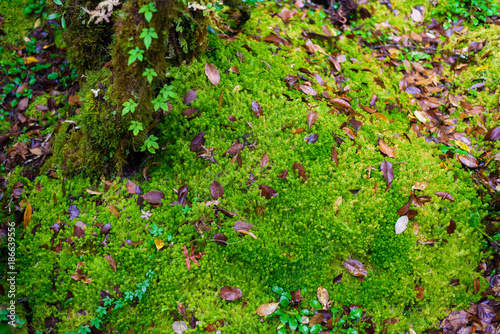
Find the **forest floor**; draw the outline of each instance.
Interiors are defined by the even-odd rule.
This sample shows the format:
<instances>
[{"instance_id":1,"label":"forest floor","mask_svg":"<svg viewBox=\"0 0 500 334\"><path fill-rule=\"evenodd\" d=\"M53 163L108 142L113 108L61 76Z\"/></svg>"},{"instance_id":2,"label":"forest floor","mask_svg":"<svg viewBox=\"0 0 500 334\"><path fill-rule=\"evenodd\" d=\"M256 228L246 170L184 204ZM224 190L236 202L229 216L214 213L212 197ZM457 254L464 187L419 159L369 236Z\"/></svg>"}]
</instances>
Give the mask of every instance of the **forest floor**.
<instances>
[{"instance_id":1,"label":"forest floor","mask_svg":"<svg viewBox=\"0 0 500 334\"><path fill-rule=\"evenodd\" d=\"M500 251L499 147L500 27L497 15L480 22L465 18L447 19L442 5L423 1L359 1L352 17L347 16L349 1L340 1L345 11L326 11L321 6L298 0L293 3L260 2L251 5L252 18L238 29L227 22L238 17L221 7L193 6L189 11L204 10L211 20L206 52L192 62L171 68L162 78L169 89L169 106L158 126L149 133L159 138L155 153L133 152L121 175L92 175L83 164L78 173L68 174L51 158L69 135L82 131L79 123L89 109L88 95L102 96L109 65L80 77L65 57L69 46L61 41L61 21L42 4L23 15L31 0L0 1L0 212L2 257L0 294L1 326L16 333L189 333L201 332L242 333L498 333L500 324ZM10 317L9 305L15 305L15 316Z\"/></svg>"}]
</instances>

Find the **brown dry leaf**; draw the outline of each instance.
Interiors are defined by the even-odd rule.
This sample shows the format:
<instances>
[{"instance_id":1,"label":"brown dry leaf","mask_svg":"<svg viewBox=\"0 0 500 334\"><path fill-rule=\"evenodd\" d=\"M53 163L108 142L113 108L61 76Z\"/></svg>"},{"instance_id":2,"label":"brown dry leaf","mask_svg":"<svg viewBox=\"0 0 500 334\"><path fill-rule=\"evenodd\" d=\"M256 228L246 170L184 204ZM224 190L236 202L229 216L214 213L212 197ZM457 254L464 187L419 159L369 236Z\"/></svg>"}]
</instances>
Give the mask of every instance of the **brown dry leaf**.
<instances>
[{"instance_id":1,"label":"brown dry leaf","mask_svg":"<svg viewBox=\"0 0 500 334\"><path fill-rule=\"evenodd\" d=\"M299 129L294 129L292 130L292 134L302 133L306 131L306 130L302 128L297 128Z\"/></svg>"},{"instance_id":2,"label":"brown dry leaf","mask_svg":"<svg viewBox=\"0 0 500 334\"><path fill-rule=\"evenodd\" d=\"M229 70L229 71L239 75L240 73L240 72L237 66L235 65L233 65Z\"/></svg>"},{"instance_id":3,"label":"brown dry leaf","mask_svg":"<svg viewBox=\"0 0 500 334\"><path fill-rule=\"evenodd\" d=\"M247 231L253 228L253 225L249 223L242 221L238 221L234 223L233 228L235 232Z\"/></svg>"},{"instance_id":4,"label":"brown dry leaf","mask_svg":"<svg viewBox=\"0 0 500 334\"><path fill-rule=\"evenodd\" d=\"M274 197L278 196L278 194L272 187L264 185L260 185L262 186L259 186L259 190L261 190L261 196L267 198L265 199L270 199Z\"/></svg>"},{"instance_id":5,"label":"brown dry leaf","mask_svg":"<svg viewBox=\"0 0 500 334\"><path fill-rule=\"evenodd\" d=\"M395 152L394 148L389 147L385 142L384 139L379 139L378 142L379 148L382 153L391 158L394 158L395 156Z\"/></svg>"},{"instance_id":6,"label":"brown dry leaf","mask_svg":"<svg viewBox=\"0 0 500 334\"><path fill-rule=\"evenodd\" d=\"M116 263L114 259L109 255L104 255L104 256L109 263L113 271L116 271Z\"/></svg>"},{"instance_id":7,"label":"brown dry leaf","mask_svg":"<svg viewBox=\"0 0 500 334\"><path fill-rule=\"evenodd\" d=\"M195 93L199 90L195 89L190 89L186 94L183 100L183 104L184 104L188 106L197 98L197 94Z\"/></svg>"},{"instance_id":8,"label":"brown dry leaf","mask_svg":"<svg viewBox=\"0 0 500 334\"><path fill-rule=\"evenodd\" d=\"M440 197L443 200L448 200L450 202L454 202L454 198L447 192L437 192L433 195Z\"/></svg>"},{"instance_id":9,"label":"brown dry leaf","mask_svg":"<svg viewBox=\"0 0 500 334\"><path fill-rule=\"evenodd\" d=\"M456 229L456 222L452 219L451 218L449 226L447 228L447 233L449 234L453 234Z\"/></svg>"},{"instance_id":10,"label":"brown dry leaf","mask_svg":"<svg viewBox=\"0 0 500 334\"><path fill-rule=\"evenodd\" d=\"M239 289L235 287L229 286L225 286L220 290L219 295L223 300L233 301L238 299L243 296L242 295L242 291Z\"/></svg>"},{"instance_id":11,"label":"brown dry leaf","mask_svg":"<svg viewBox=\"0 0 500 334\"><path fill-rule=\"evenodd\" d=\"M368 275L367 271L364 266L361 262L355 259L351 258L349 258L343 265L352 275L358 277L362 276L366 276Z\"/></svg>"},{"instance_id":12,"label":"brown dry leaf","mask_svg":"<svg viewBox=\"0 0 500 334\"><path fill-rule=\"evenodd\" d=\"M224 94L224 90L223 88L219 97L219 105L218 110L219 112L222 106Z\"/></svg>"},{"instance_id":13,"label":"brown dry leaf","mask_svg":"<svg viewBox=\"0 0 500 334\"><path fill-rule=\"evenodd\" d=\"M119 213L115 206L111 205L107 206L107 207L110 213L116 217L117 218L119 217Z\"/></svg>"},{"instance_id":14,"label":"brown dry leaf","mask_svg":"<svg viewBox=\"0 0 500 334\"><path fill-rule=\"evenodd\" d=\"M480 283L478 279L476 278L474 278L473 283L474 290L474 294L477 294L480 290Z\"/></svg>"},{"instance_id":15,"label":"brown dry leaf","mask_svg":"<svg viewBox=\"0 0 500 334\"><path fill-rule=\"evenodd\" d=\"M380 167L384 177L388 185L389 186L390 186L394 178L393 166L392 165L389 161L384 161L386 160L382 161L381 167Z\"/></svg>"},{"instance_id":16,"label":"brown dry leaf","mask_svg":"<svg viewBox=\"0 0 500 334\"><path fill-rule=\"evenodd\" d=\"M332 161L334 161L337 166L339 162L338 156L338 152L335 145L332 148Z\"/></svg>"},{"instance_id":17,"label":"brown dry leaf","mask_svg":"<svg viewBox=\"0 0 500 334\"><path fill-rule=\"evenodd\" d=\"M28 201L27 204L24 214L24 226L25 230L26 230L30 222L32 217L33 209L30 203Z\"/></svg>"},{"instance_id":18,"label":"brown dry leaf","mask_svg":"<svg viewBox=\"0 0 500 334\"><path fill-rule=\"evenodd\" d=\"M366 112L372 114L376 113L377 110L376 109L365 106L360 105L358 106Z\"/></svg>"},{"instance_id":19,"label":"brown dry leaf","mask_svg":"<svg viewBox=\"0 0 500 334\"><path fill-rule=\"evenodd\" d=\"M209 80L213 85L218 86L220 82L220 74L218 70L214 65L207 62L206 61L205 68L205 72Z\"/></svg>"},{"instance_id":20,"label":"brown dry leaf","mask_svg":"<svg viewBox=\"0 0 500 334\"><path fill-rule=\"evenodd\" d=\"M407 214L407 212L408 212L412 202L410 199L406 204L397 211L397 214L401 216Z\"/></svg>"},{"instance_id":21,"label":"brown dry leaf","mask_svg":"<svg viewBox=\"0 0 500 334\"><path fill-rule=\"evenodd\" d=\"M262 168L266 167L269 163L269 157L267 153L264 153L261 158L260 160L260 164L261 168Z\"/></svg>"},{"instance_id":22,"label":"brown dry leaf","mask_svg":"<svg viewBox=\"0 0 500 334\"><path fill-rule=\"evenodd\" d=\"M152 204L162 204L162 201L165 197L163 193L160 191L154 190L144 194L143 197L146 201Z\"/></svg>"},{"instance_id":23,"label":"brown dry leaf","mask_svg":"<svg viewBox=\"0 0 500 334\"><path fill-rule=\"evenodd\" d=\"M318 113L313 111L312 111L308 113L307 118L307 123L310 129L313 124L315 123L318 118Z\"/></svg>"},{"instance_id":24,"label":"brown dry leaf","mask_svg":"<svg viewBox=\"0 0 500 334\"><path fill-rule=\"evenodd\" d=\"M85 237L85 234L86 224L81 221L77 221L74 226L74 234L76 237L83 238Z\"/></svg>"},{"instance_id":25,"label":"brown dry leaf","mask_svg":"<svg viewBox=\"0 0 500 334\"><path fill-rule=\"evenodd\" d=\"M289 174L288 173L288 169L284 170L283 170L278 177L285 181L287 181L287 178Z\"/></svg>"},{"instance_id":26,"label":"brown dry leaf","mask_svg":"<svg viewBox=\"0 0 500 334\"><path fill-rule=\"evenodd\" d=\"M256 311L257 314L262 317L267 316L275 312L279 304L280 303L274 302L272 303L264 304L258 307Z\"/></svg>"},{"instance_id":27,"label":"brown dry leaf","mask_svg":"<svg viewBox=\"0 0 500 334\"><path fill-rule=\"evenodd\" d=\"M317 297L319 301L323 306L323 308L326 310L328 308L329 294L327 290L324 287L320 286L317 290Z\"/></svg>"},{"instance_id":28,"label":"brown dry leaf","mask_svg":"<svg viewBox=\"0 0 500 334\"><path fill-rule=\"evenodd\" d=\"M308 95L315 96L319 94L310 86L306 85L305 85L299 85L300 90L304 93Z\"/></svg>"},{"instance_id":29,"label":"brown dry leaf","mask_svg":"<svg viewBox=\"0 0 500 334\"><path fill-rule=\"evenodd\" d=\"M137 187L135 183L129 180L127 180L126 187L128 193L130 194L134 194L136 193L136 189Z\"/></svg>"},{"instance_id":30,"label":"brown dry leaf","mask_svg":"<svg viewBox=\"0 0 500 334\"><path fill-rule=\"evenodd\" d=\"M426 188L429 184L429 182L421 181L423 182L419 182L415 183L412 187L412 190L418 190L422 191L426 189Z\"/></svg>"},{"instance_id":31,"label":"brown dry leaf","mask_svg":"<svg viewBox=\"0 0 500 334\"><path fill-rule=\"evenodd\" d=\"M351 129L347 127L343 127L342 129L347 135L347 136L353 140L357 137L356 133Z\"/></svg>"},{"instance_id":32,"label":"brown dry leaf","mask_svg":"<svg viewBox=\"0 0 500 334\"><path fill-rule=\"evenodd\" d=\"M470 168L476 168L480 167L479 163L475 157L468 155L458 155L458 161L462 163L464 165Z\"/></svg>"},{"instance_id":33,"label":"brown dry leaf","mask_svg":"<svg viewBox=\"0 0 500 334\"><path fill-rule=\"evenodd\" d=\"M210 191L213 199L216 200L219 198L223 198L224 194L224 190L223 186L214 179L211 185L210 186Z\"/></svg>"},{"instance_id":34,"label":"brown dry leaf","mask_svg":"<svg viewBox=\"0 0 500 334\"><path fill-rule=\"evenodd\" d=\"M298 176L302 178L303 181L305 181L305 168L300 164L295 162L292 169L296 173L298 173Z\"/></svg>"},{"instance_id":35,"label":"brown dry leaf","mask_svg":"<svg viewBox=\"0 0 500 334\"><path fill-rule=\"evenodd\" d=\"M290 20L290 18L295 17L293 16L297 15L297 10L295 9L290 11L285 7L283 7L282 11L278 14L278 18L279 17L282 19L283 23L288 24Z\"/></svg>"},{"instance_id":36,"label":"brown dry leaf","mask_svg":"<svg viewBox=\"0 0 500 334\"><path fill-rule=\"evenodd\" d=\"M201 150L205 143L205 139L204 137L206 132L204 131L194 136L191 142L190 147L190 151L193 152L198 152Z\"/></svg>"},{"instance_id":37,"label":"brown dry leaf","mask_svg":"<svg viewBox=\"0 0 500 334\"><path fill-rule=\"evenodd\" d=\"M256 101L252 101L251 105L252 109L252 110L257 117L263 116L263 112L261 107L259 103Z\"/></svg>"},{"instance_id":38,"label":"brown dry leaf","mask_svg":"<svg viewBox=\"0 0 500 334\"><path fill-rule=\"evenodd\" d=\"M423 298L424 293L424 289L420 286L419 285L414 288L414 289L417 293L417 296L416 297L420 300L424 299Z\"/></svg>"}]
</instances>

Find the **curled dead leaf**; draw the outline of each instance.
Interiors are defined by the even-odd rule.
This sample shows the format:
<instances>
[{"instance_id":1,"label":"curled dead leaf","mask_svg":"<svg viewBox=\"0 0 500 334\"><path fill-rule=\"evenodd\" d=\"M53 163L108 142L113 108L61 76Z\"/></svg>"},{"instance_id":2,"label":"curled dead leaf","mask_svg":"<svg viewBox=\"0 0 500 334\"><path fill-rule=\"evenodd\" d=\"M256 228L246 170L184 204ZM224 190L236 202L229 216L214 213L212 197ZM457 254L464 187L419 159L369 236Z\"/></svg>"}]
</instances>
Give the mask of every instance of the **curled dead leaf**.
<instances>
[{"instance_id":1,"label":"curled dead leaf","mask_svg":"<svg viewBox=\"0 0 500 334\"><path fill-rule=\"evenodd\" d=\"M280 303L275 302L273 303L263 304L257 308L256 313L260 316L265 317L263 316L267 316L275 312L279 304Z\"/></svg>"},{"instance_id":2,"label":"curled dead leaf","mask_svg":"<svg viewBox=\"0 0 500 334\"><path fill-rule=\"evenodd\" d=\"M351 258L349 258L343 265L352 275L358 277L362 276L366 276L368 275L367 271L362 263L358 260Z\"/></svg>"}]
</instances>

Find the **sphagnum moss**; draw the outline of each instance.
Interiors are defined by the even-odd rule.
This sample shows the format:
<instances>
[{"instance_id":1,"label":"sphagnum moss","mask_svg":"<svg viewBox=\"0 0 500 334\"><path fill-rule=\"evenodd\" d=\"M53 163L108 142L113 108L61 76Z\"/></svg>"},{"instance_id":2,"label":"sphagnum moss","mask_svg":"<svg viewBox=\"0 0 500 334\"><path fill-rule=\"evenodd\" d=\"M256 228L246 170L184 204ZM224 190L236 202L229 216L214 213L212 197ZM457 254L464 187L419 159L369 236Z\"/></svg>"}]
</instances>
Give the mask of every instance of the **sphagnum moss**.
<instances>
[{"instance_id":1,"label":"sphagnum moss","mask_svg":"<svg viewBox=\"0 0 500 334\"><path fill-rule=\"evenodd\" d=\"M142 194L152 190L161 190L166 198L158 208L146 203L139 207L136 195L129 195L119 179L107 192L103 184L79 175L66 184L67 198L61 195L61 180L41 176L42 192L38 193L31 182L15 172L9 181L25 183L27 197L35 211L29 228L41 223L35 235L28 233L18 243L23 268L34 268L19 274L20 295L28 296L37 290L36 298L29 299L37 329L42 331L45 317L52 315L59 319L59 332L75 330L95 317L102 289L117 298L120 293L135 289L150 268L157 273L142 301L111 313L108 321L117 331L169 332L173 321L169 312L176 312L178 302L182 302L203 326L221 319L227 321L224 332L273 333L276 326L272 321L260 323L254 311L259 305L275 300L270 287L278 285L289 291L307 287L303 295L308 300L313 299L315 289L322 284L329 292L331 300L343 305L360 304L378 325L390 317L400 321L390 327L391 331L400 332L412 326L417 332L435 326L449 308L479 298L472 293L473 278L480 278L475 269L484 252L477 231L467 224L471 213L484 213L484 207L473 191L474 185L465 170L442 168L430 145L409 132L405 113L386 113L392 124L366 115L354 143L343 134L340 125L349 120L345 114L331 114L325 102L309 99L310 104L317 104L318 120L309 131L306 120L309 110L301 92L289 88L282 79L301 67L319 71L324 58L315 54L311 63L293 47L277 48L241 35L241 40L227 43L210 36L213 48L207 55L187 66L169 68L166 78L181 96L191 89L198 89L197 98L191 105L204 113L188 121L181 114L185 107L179 99L174 101L173 110L158 127L162 143L169 144L157 160L163 164L149 171L148 182L140 182ZM396 211L408 200L412 185L420 181L430 182L424 195L446 190L456 199L450 204L433 197L432 202L417 208L418 214L404 233L395 236ZM372 78L379 75L389 88L387 96L395 95L400 76L390 71L381 74L350 70L355 66L345 63L345 70L351 80L366 83L346 94L353 99L379 91ZM187 213L179 205L169 206L178 197L174 190L185 184L189 185L188 201L202 203L212 200L209 187L213 179L224 185L225 195L219 205L239 216L229 218L198 203ZM206 131L206 148L214 148L216 163L209 165L189 149L191 138L202 131ZM242 152L242 168L223 155L226 149L249 132L248 145ZM370 274L361 283L341 266L350 257L361 260ZM244 309L241 301L227 302L220 299L218 292L223 285L239 286L248 302ZM343 38L337 44L351 57L366 60L370 66L378 66L375 60L368 58L352 39ZM249 31L262 27L282 25L281 21L257 10L247 25ZM162 241L171 232L173 245L157 252L149 229L154 222L163 228ZM205 60L214 64L221 72L221 83L217 88L208 82L204 73ZM258 240L236 234L232 226L239 219L255 225L253 231ZM183 245L206 254L187 270L183 253ZM389 191L379 166L384 159L394 165L394 181ZM381 136L396 150L396 158L384 158L377 150L377 140ZM70 279L79 261L83 262L83 273L94 280L88 284ZM278 196L269 200L260 197L259 185L269 185L277 191ZM84 239L73 237L73 227L78 220L87 225ZM302 164L307 172L305 182L292 171L294 162ZM228 236L228 245L222 246L211 241L214 232ZM265 115L257 119L251 109L251 101L259 101ZM211 230L199 234L191 223L202 219ZM68 206L75 204L80 210L79 217L69 220ZM269 153L270 164L262 169L258 163L263 153ZM448 236L446 228L451 218L458 224L455 233ZM101 235L99 225L111 223L112 228L107 237ZM114 272L104 258L105 254L114 257L118 269ZM339 164L331 160L331 147L337 145ZM311 145L303 137L315 133L320 138ZM92 108L92 94L88 88L83 99ZM416 298L415 285L424 289L423 301ZM233 65L238 66L241 74L223 74ZM285 169L290 170L287 182L276 177ZM107 205L114 205L119 211L119 218L110 213ZM59 220L62 226L58 234L49 228ZM346 142L338 146L332 132L343 137ZM141 217L141 209L153 213L148 221ZM331 279L344 272L341 284L334 284ZM51 250L60 239L63 245L61 252ZM449 280L460 277L460 286L450 286ZM337 87L332 77L324 77L331 87ZM72 292L73 300L65 302L67 290ZM102 195L90 195L85 189L94 189ZM293 134L292 128L306 129L304 133ZM410 101L402 96L399 101L407 107ZM219 112L219 98L223 89L224 99ZM325 51L333 52L332 46L321 44ZM239 62L236 51L244 55L245 61ZM65 124L60 131L65 134L70 126ZM282 130L283 125L292 123L292 127ZM236 118L235 122L228 121L229 114ZM433 245L420 242L435 240ZM333 205L341 197L341 205ZM77 313L85 309L85 317ZM248 146L256 141L255 149ZM360 105L368 102L360 98Z\"/></svg>"}]
</instances>

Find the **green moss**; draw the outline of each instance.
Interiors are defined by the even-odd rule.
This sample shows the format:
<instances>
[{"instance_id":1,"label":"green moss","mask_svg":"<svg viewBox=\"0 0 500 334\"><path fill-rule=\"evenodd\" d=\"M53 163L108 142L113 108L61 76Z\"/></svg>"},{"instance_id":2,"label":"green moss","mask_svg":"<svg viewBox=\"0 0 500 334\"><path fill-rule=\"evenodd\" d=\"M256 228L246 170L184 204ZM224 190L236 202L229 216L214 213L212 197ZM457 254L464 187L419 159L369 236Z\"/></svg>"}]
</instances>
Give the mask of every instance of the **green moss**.
<instances>
[{"instance_id":1,"label":"green moss","mask_svg":"<svg viewBox=\"0 0 500 334\"><path fill-rule=\"evenodd\" d=\"M0 41L13 45L17 45L20 43L24 43L23 37L28 37L30 30L34 27L35 18L23 14L23 9L27 6L28 0L6 0L1 2L0 3L0 12L3 17L4 21L2 28L5 33L5 36L0 37Z\"/></svg>"}]
</instances>

